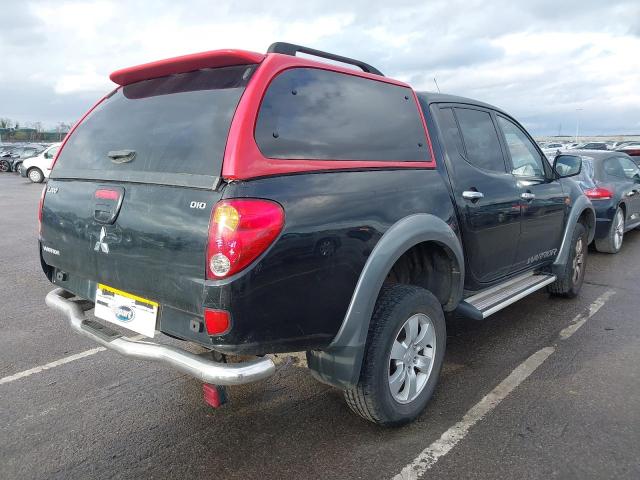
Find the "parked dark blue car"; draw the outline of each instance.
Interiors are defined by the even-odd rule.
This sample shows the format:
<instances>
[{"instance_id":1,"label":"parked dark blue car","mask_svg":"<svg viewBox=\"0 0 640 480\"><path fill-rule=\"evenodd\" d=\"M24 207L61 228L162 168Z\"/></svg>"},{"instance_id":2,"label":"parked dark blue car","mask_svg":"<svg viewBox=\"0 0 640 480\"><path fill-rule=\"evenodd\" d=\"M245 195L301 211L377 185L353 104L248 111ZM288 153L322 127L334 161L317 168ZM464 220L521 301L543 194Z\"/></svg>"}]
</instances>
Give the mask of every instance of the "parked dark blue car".
<instances>
[{"instance_id":1,"label":"parked dark blue car","mask_svg":"<svg viewBox=\"0 0 640 480\"><path fill-rule=\"evenodd\" d=\"M640 226L640 169L629 156L623 153L614 151L582 151L571 151L571 153L582 156L583 161L581 174L575 178L582 188L586 196L590 198L596 211L597 221L594 241L596 249L601 252L616 253L621 249L625 232Z\"/></svg>"}]
</instances>

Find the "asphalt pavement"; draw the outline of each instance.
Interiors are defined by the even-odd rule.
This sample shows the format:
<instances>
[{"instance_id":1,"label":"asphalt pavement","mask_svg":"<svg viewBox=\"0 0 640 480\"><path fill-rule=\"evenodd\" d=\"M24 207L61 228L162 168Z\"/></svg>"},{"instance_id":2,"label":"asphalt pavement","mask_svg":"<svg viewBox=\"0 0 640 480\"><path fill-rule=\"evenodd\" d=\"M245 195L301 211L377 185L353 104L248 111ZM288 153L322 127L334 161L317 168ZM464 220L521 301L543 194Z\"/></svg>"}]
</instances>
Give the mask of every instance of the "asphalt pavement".
<instances>
[{"instance_id":1,"label":"asphalt pavement","mask_svg":"<svg viewBox=\"0 0 640 480\"><path fill-rule=\"evenodd\" d=\"M258 383L229 389L231 402L218 410L204 404L200 382L160 365L124 358L72 332L63 317L45 307L44 296L52 288L40 270L37 248L37 204L43 186L5 172L0 177L0 479L175 478L276 479L343 478L384 479L407 477L441 478L640 479L640 269L640 232L629 232L618 256L589 252L586 280L580 296L572 300L552 298L540 291L481 322L455 318L448 322L447 354L439 386L425 413L414 424L398 429L379 428L350 413L339 391L314 381L300 357L282 367L274 377Z\"/></svg>"}]
</instances>

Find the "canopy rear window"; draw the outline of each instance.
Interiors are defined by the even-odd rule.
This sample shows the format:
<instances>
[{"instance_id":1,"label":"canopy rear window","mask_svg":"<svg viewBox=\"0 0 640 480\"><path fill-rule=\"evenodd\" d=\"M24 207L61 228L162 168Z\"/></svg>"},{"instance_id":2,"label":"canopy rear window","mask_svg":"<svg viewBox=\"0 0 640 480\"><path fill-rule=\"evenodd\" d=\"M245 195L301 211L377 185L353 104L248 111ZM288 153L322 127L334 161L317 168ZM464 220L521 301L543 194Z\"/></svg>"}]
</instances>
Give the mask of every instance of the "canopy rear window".
<instances>
[{"instance_id":1,"label":"canopy rear window","mask_svg":"<svg viewBox=\"0 0 640 480\"><path fill-rule=\"evenodd\" d=\"M246 85L255 67L244 65L202 70L137 82L120 88L96 108L78 127L70 137L62 151L53 171L52 178L73 178L140 182L201 187L211 187L220 175L227 137L233 115Z\"/></svg>"}]
</instances>

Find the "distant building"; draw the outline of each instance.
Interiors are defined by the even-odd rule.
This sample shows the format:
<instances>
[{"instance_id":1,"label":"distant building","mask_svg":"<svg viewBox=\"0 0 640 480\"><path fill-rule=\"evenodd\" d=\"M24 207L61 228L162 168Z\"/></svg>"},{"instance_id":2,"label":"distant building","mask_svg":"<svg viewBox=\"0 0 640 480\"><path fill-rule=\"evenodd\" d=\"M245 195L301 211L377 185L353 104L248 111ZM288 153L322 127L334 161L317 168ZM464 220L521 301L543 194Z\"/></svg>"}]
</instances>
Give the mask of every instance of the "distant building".
<instances>
[{"instance_id":1,"label":"distant building","mask_svg":"<svg viewBox=\"0 0 640 480\"><path fill-rule=\"evenodd\" d=\"M59 142L63 141L68 133L69 132L64 132L53 130L54 131L49 131L41 132L42 140L42 141L47 142Z\"/></svg>"},{"instance_id":2,"label":"distant building","mask_svg":"<svg viewBox=\"0 0 640 480\"><path fill-rule=\"evenodd\" d=\"M11 128L0 128L0 142L7 141L8 141L10 135L13 129Z\"/></svg>"}]
</instances>

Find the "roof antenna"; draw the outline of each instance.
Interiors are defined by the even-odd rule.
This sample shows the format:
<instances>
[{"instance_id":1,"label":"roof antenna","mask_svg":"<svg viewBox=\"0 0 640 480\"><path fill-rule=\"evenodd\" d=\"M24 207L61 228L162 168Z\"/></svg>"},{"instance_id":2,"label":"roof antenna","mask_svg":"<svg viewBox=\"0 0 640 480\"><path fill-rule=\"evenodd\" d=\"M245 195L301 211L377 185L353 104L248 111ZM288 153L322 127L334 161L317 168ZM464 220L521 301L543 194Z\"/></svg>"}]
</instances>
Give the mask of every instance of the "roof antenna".
<instances>
[{"instance_id":1,"label":"roof antenna","mask_svg":"<svg viewBox=\"0 0 640 480\"><path fill-rule=\"evenodd\" d=\"M436 77L434 77L433 80L438 91L438 93L441 93L440 89L437 82Z\"/></svg>"}]
</instances>

